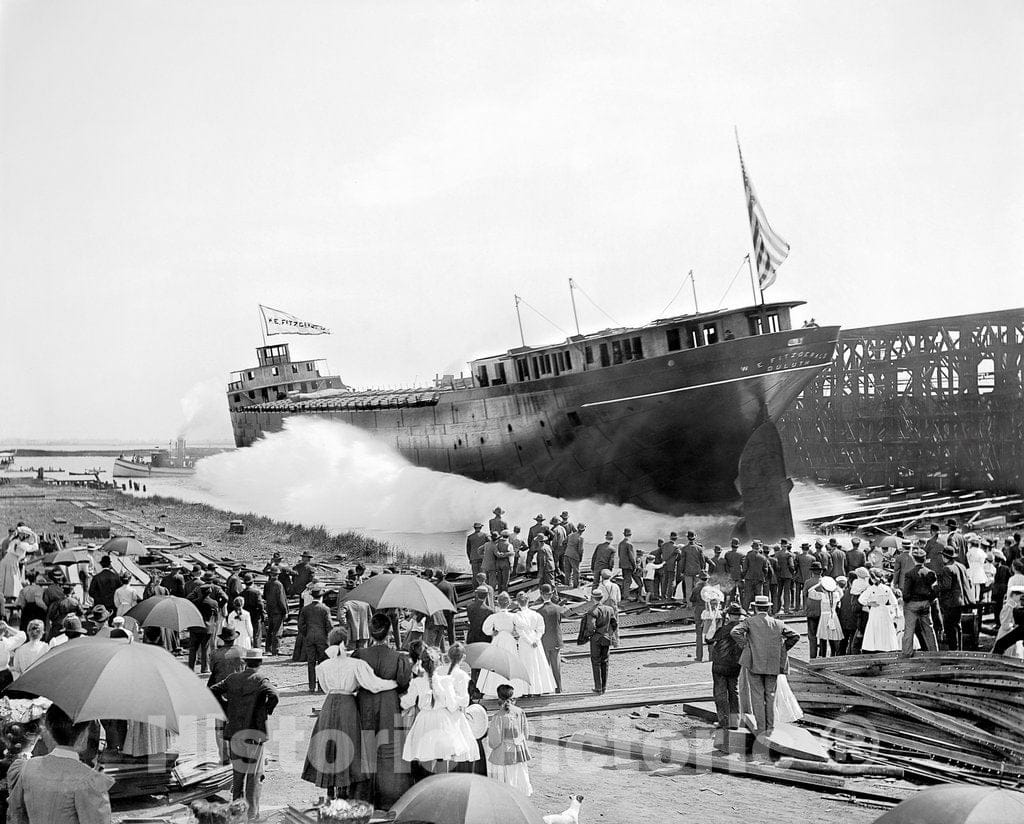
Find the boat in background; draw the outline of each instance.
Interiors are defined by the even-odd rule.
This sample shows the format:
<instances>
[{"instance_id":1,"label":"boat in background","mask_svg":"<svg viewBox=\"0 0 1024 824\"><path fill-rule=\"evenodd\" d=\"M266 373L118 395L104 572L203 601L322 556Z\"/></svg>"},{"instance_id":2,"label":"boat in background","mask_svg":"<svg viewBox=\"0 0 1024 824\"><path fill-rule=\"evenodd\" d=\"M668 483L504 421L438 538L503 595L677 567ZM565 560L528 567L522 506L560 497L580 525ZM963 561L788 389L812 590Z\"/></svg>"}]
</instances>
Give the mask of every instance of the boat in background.
<instances>
[{"instance_id":1,"label":"boat in background","mask_svg":"<svg viewBox=\"0 0 1024 824\"><path fill-rule=\"evenodd\" d=\"M169 449L156 448L143 453L135 453L130 456L119 455L114 462L113 476L124 478L142 478L193 475L195 471L196 459L186 454L185 438L178 438Z\"/></svg>"}]
</instances>

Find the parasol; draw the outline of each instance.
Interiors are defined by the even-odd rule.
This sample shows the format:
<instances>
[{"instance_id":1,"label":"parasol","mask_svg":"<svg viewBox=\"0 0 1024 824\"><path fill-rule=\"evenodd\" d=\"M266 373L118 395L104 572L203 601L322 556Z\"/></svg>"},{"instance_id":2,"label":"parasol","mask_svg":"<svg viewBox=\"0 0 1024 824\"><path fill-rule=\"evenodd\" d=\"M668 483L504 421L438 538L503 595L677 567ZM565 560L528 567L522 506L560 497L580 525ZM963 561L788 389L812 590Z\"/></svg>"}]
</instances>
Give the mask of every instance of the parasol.
<instances>
[{"instance_id":1,"label":"parasol","mask_svg":"<svg viewBox=\"0 0 1024 824\"><path fill-rule=\"evenodd\" d=\"M482 642L467 644L466 651L466 659L471 668L489 670L508 679L518 679L529 682L529 674L521 660L508 650L491 643Z\"/></svg>"},{"instance_id":2,"label":"parasol","mask_svg":"<svg viewBox=\"0 0 1024 824\"><path fill-rule=\"evenodd\" d=\"M158 627L180 632L192 627L204 628L206 624L196 606L187 599L169 595L156 595L144 600L127 612L126 616L135 619L141 627Z\"/></svg>"},{"instance_id":3,"label":"parasol","mask_svg":"<svg viewBox=\"0 0 1024 824\"><path fill-rule=\"evenodd\" d=\"M923 790L899 804L875 820L875 824L967 824L1004 824L1015 821L1024 821L1024 793L992 787L961 785L944 785Z\"/></svg>"},{"instance_id":4,"label":"parasol","mask_svg":"<svg viewBox=\"0 0 1024 824\"><path fill-rule=\"evenodd\" d=\"M90 552L84 548L74 547L76 548L65 548L56 552L51 555L43 556L43 562L55 565L74 565L80 563L91 562L91 557Z\"/></svg>"},{"instance_id":5,"label":"parasol","mask_svg":"<svg viewBox=\"0 0 1024 824\"><path fill-rule=\"evenodd\" d=\"M127 556L135 556L146 555L147 551L143 544L136 539L127 537L120 537L110 539L100 547L99 552L102 554L115 554Z\"/></svg>"},{"instance_id":6,"label":"parasol","mask_svg":"<svg viewBox=\"0 0 1024 824\"><path fill-rule=\"evenodd\" d=\"M885 535L879 542L879 547L886 548L899 548L899 541L895 535Z\"/></svg>"},{"instance_id":7,"label":"parasol","mask_svg":"<svg viewBox=\"0 0 1024 824\"><path fill-rule=\"evenodd\" d=\"M396 815L395 822L432 822L438 824L469 822L473 824L544 824L544 818L528 796L506 784L484 776L466 773L450 773L433 775L417 783L400 798L391 809Z\"/></svg>"},{"instance_id":8,"label":"parasol","mask_svg":"<svg viewBox=\"0 0 1024 824\"><path fill-rule=\"evenodd\" d=\"M49 698L77 722L99 719L122 719L148 723L178 733L182 719L200 716L224 717L218 701L193 672L161 647L139 643L128 644L116 639L81 638L56 647L37 659L7 690Z\"/></svg>"},{"instance_id":9,"label":"parasol","mask_svg":"<svg viewBox=\"0 0 1024 824\"><path fill-rule=\"evenodd\" d=\"M375 609L400 608L407 608L425 615L431 615L437 612L454 612L455 608L445 595L433 584L413 575L393 574L382 574L370 578L348 592L340 596L340 601L357 600L367 603Z\"/></svg>"}]
</instances>

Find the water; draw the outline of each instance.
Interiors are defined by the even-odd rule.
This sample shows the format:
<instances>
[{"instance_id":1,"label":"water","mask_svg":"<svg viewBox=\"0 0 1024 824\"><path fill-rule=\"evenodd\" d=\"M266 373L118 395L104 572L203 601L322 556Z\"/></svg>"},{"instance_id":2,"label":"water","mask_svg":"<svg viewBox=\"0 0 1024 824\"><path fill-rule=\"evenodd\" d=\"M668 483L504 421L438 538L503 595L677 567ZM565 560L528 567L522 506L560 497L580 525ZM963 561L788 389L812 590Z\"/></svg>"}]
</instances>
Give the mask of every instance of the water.
<instances>
[{"instance_id":1,"label":"water","mask_svg":"<svg viewBox=\"0 0 1024 824\"><path fill-rule=\"evenodd\" d=\"M253 446L200 459L195 475L135 480L146 485L145 495L160 494L238 512L249 512L308 526L323 526L334 532L352 530L380 539L411 552L442 551L453 566L465 566L465 536L476 519L486 523L496 505L504 508L509 525L519 524L525 533L538 513L548 518L567 509L573 521L586 523L589 547L602 540L605 530L612 530L618 539L624 527L631 527L638 549L653 548L657 538L692 529L706 545L727 545L736 516L723 511L676 517L646 511L631 505L617 505L590 500L570 501L510 487L502 483L484 483L415 466L365 432L344 423L292 417L283 432L270 435ZM794 515L802 519L853 507L852 498L844 493L798 481L793 494ZM101 479L110 481L113 459L87 455L16 459L15 464L58 465L75 472L98 467L107 470Z\"/></svg>"}]
</instances>

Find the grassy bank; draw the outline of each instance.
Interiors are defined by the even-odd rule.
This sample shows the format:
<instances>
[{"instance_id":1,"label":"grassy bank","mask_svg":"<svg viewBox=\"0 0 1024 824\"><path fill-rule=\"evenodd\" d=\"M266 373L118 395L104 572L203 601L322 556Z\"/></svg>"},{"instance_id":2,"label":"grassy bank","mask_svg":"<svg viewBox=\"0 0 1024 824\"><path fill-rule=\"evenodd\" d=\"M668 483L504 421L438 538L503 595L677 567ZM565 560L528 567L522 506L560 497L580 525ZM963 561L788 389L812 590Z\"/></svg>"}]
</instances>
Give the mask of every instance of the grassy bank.
<instances>
[{"instance_id":1,"label":"grassy bank","mask_svg":"<svg viewBox=\"0 0 1024 824\"><path fill-rule=\"evenodd\" d=\"M445 559L441 552L410 553L398 546L354 532L333 533L323 526L310 527L272 519L258 514L227 511L202 503L184 502L169 496L135 497L113 489L55 489L25 479L5 487L5 495L0 495L0 523L12 525L21 519L38 531L62 533L75 544L72 528L75 524L104 520L112 525L112 534L130 534L138 527L144 542L152 543L155 535L172 543L178 539L203 542L205 552L262 566L276 550L283 555L287 563L294 563L303 552L309 551L316 560L373 566L398 565L412 567L446 568ZM228 526L233 519L245 523L245 534L231 533ZM128 526L118 522L117 514L129 520ZM111 518L103 517L109 510Z\"/></svg>"}]
</instances>

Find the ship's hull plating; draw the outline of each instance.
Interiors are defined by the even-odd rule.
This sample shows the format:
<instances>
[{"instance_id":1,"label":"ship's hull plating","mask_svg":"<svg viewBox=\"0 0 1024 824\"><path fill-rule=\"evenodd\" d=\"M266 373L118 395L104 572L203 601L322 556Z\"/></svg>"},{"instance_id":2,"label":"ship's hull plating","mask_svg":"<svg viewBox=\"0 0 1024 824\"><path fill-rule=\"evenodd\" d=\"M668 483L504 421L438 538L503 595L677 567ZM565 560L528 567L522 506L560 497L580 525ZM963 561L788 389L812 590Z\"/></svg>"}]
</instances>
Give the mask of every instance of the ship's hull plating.
<instances>
[{"instance_id":1,"label":"ship's hull plating","mask_svg":"<svg viewBox=\"0 0 1024 824\"><path fill-rule=\"evenodd\" d=\"M802 390L833 358L838 326L795 330L746 338L619 365L527 383L441 392L437 405L374 409L245 409L231 413L236 445L249 446L264 433L280 431L286 418L294 414L313 415L354 425L389 443L414 464L483 481L498 481L567 499L598 498L665 512L681 512L685 503L735 500L739 497L735 484L740 455L752 431L766 420L776 421Z\"/></svg>"}]
</instances>

